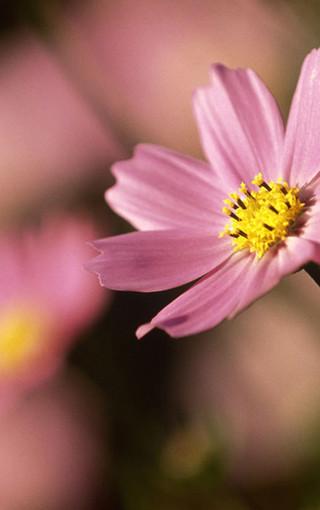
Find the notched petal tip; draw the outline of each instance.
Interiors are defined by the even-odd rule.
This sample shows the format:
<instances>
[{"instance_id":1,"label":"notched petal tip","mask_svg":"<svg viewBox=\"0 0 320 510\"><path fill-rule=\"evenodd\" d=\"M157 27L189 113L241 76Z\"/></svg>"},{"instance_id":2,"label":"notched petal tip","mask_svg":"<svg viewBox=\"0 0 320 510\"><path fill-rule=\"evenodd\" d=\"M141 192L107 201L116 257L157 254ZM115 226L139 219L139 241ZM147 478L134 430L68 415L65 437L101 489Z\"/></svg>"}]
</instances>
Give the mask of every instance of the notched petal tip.
<instances>
[{"instance_id":1,"label":"notched petal tip","mask_svg":"<svg viewBox=\"0 0 320 510\"><path fill-rule=\"evenodd\" d=\"M311 57L320 56L320 47L316 48L314 48L306 55L305 60L309 59Z\"/></svg>"},{"instance_id":2,"label":"notched petal tip","mask_svg":"<svg viewBox=\"0 0 320 510\"><path fill-rule=\"evenodd\" d=\"M103 250L99 246L99 244L100 240L97 240L93 241L88 241L86 244L92 247L95 251L100 252L96 256L89 261L85 263L82 265L82 269L88 272L96 274L98 276L100 285L103 286L103 285L100 279L100 274L96 266L96 264L101 258L102 253L103 255Z\"/></svg>"},{"instance_id":3,"label":"notched petal tip","mask_svg":"<svg viewBox=\"0 0 320 510\"><path fill-rule=\"evenodd\" d=\"M126 166L131 164L133 160L142 157L146 154L151 153L158 153L162 149L166 150L165 148L161 148L154 144L143 143L139 143L133 147L133 151L131 157L115 162L111 165L110 169L112 174L116 177L118 172L124 165Z\"/></svg>"},{"instance_id":4,"label":"notched petal tip","mask_svg":"<svg viewBox=\"0 0 320 510\"><path fill-rule=\"evenodd\" d=\"M95 263L96 261L100 256L99 254L99 256L84 264L83 263L82 269L86 271L95 275L98 279L99 285L104 288L107 289L109 289L109 287L103 283L102 278L101 272L95 267Z\"/></svg>"},{"instance_id":5,"label":"notched petal tip","mask_svg":"<svg viewBox=\"0 0 320 510\"><path fill-rule=\"evenodd\" d=\"M82 265L82 269L89 272L98 274L94 268L95 262L100 256L102 252L102 249L99 248L99 239L98 241L94 240L96 241L87 241L86 244L94 249L94 250L99 252L99 254L88 262L87 262Z\"/></svg>"},{"instance_id":6,"label":"notched petal tip","mask_svg":"<svg viewBox=\"0 0 320 510\"><path fill-rule=\"evenodd\" d=\"M93 248L97 251L101 252L101 249L97 246L99 246L99 241L101 240L94 240L90 241L86 241L86 245L87 245Z\"/></svg>"},{"instance_id":7,"label":"notched petal tip","mask_svg":"<svg viewBox=\"0 0 320 510\"><path fill-rule=\"evenodd\" d=\"M204 153L216 173L220 175L222 167L224 171L224 178L232 188L243 180L250 181L253 176L253 169L263 169L268 180L272 180L272 172L281 165L284 133L283 121L278 107L275 100L266 86L254 71L247 68L230 69L220 64L213 64L210 70L210 85L196 90L193 99L193 108L197 122Z\"/></svg>"}]
</instances>

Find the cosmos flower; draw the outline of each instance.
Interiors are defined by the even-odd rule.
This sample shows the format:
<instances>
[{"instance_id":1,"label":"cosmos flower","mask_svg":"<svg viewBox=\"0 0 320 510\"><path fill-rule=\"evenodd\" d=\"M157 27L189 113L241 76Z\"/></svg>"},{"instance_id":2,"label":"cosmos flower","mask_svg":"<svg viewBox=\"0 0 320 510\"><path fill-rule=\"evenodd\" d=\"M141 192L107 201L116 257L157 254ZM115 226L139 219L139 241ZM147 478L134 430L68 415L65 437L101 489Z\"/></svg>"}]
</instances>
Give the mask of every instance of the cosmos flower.
<instances>
[{"instance_id":1,"label":"cosmos flower","mask_svg":"<svg viewBox=\"0 0 320 510\"><path fill-rule=\"evenodd\" d=\"M44 201L49 197L61 198L71 193L76 195L80 188L90 181L94 170L97 179L101 175L106 163L124 157L124 149L117 141L108 122L104 125L100 125L100 119L91 111L90 107L55 56L42 41L26 29L0 41L0 109L2 113L0 120L0 186L2 194L0 209L2 223L12 217L23 216L25 209L37 201Z\"/></svg>"},{"instance_id":2,"label":"cosmos flower","mask_svg":"<svg viewBox=\"0 0 320 510\"><path fill-rule=\"evenodd\" d=\"M63 364L66 356L77 335L95 319L106 301L105 297L80 266L89 253L85 241L96 233L92 223L85 218L75 217L64 218L58 215L45 219L39 228L28 228L20 234L2 234L0 256L0 379L1 411L25 390L37 386L55 374Z\"/></svg>"},{"instance_id":3,"label":"cosmos flower","mask_svg":"<svg viewBox=\"0 0 320 510\"><path fill-rule=\"evenodd\" d=\"M258 76L250 69L230 70L219 64L211 67L211 86L195 90L193 104L204 152L209 164L160 147L148 145L138 146L132 159L114 164L113 171L118 183L106 193L107 203L139 231L96 241L92 244L101 253L85 267L98 274L102 285L111 289L147 292L164 290L197 280L191 287L156 315L150 322L139 327L136 334L140 338L156 326L174 337L191 335L213 327L226 318L231 318L277 284L282 277L299 269L310 261L320 262L320 147L319 143L320 117L320 50L313 50L304 61L288 120L286 131L276 102Z\"/></svg>"},{"instance_id":4,"label":"cosmos flower","mask_svg":"<svg viewBox=\"0 0 320 510\"><path fill-rule=\"evenodd\" d=\"M225 467L233 479L244 484L271 483L277 480L292 477L312 462L315 450L314 431L319 425L320 397L320 369L319 320L306 320L306 310L319 307L319 293L312 303L309 299L313 289L318 290L314 283L301 271L295 278L284 283L281 294L272 292L254 304L254 309L246 311L221 327L204 335L191 345L180 346L181 355L172 375L170 392L187 419L182 430L191 430L203 440L195 461L200 469L206 453L205 442L211 450L211 455L215 455L218 430L223 436L223 448L228 452ZM291 294L300 296L294 303L286 298Z\"/></svg>"},{"instance_id":5,"label":"cosmos flower","mask_svg":"<svg viewBox=\"0 0 320 510\"><path fill-rule=\"evenodd\" d=\"M292 54L296 63L314 43L314 38L302 19L298 16L291 2L263 2L259 0L230 0L223 2L208 0L174 0L124 0L120 1L102 0L79 1L75 2L62 2L60 14L56 6L51 11L48 25L55 49L84 89L94 95L95 102L119 127L121 132L131 140L146 140L168 146L187 154L199 157L201 150L190 106L190 95L196 87L205 82L208 68L212 62L219 61L230 67L240 66L251 67L268 79L269 85L277 91L277 100L286 104L288 88L291 84L295 66L289 65Z\"/></svg>"},{"instance_id":6,"label":"cosmos flower","mask_svg":"<svg viewBox=\"0 0 320 510\"><path fill-rule=\"evenodd\" d=\"M96 507L97 494L101 487L103 470L103 487L108 486L108 476L105 471L110 459L104 459L105 446L103 442L105 438L105 430L103 422L105 418L105 409L101 406L102 402L101 396L95 387L79 373L68 370L31 391L26 398L22 398L12 411L1 417L0 424L0 510L28 509L67 510L90 510Z\"/></svg>"}]
</instances>

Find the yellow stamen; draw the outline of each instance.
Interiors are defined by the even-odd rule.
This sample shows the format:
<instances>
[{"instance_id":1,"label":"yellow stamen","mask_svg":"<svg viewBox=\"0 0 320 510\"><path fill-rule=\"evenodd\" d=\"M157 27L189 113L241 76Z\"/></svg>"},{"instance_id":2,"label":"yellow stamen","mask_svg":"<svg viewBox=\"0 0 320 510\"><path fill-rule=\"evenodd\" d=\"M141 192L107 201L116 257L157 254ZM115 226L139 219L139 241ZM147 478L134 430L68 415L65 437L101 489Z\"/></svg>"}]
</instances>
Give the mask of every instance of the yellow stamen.
<instances>
[{"instance_id":1,"label":"yellow stamen","mask_svg":"<svg viewBox=\"0 0 320 510\"><path fill-rule=\"evenodd\" d=\"M0 374L12 374L25 368L45 351L47 326L43 316L40 316L36 309L25 305L18 305L16 304L1 312L0 317Z\"/></svg>"},{"instance_id":2,"label":"yellow stamen","mask_svg":"<svg viewBox=\"0 0 320 510\"><path fill-rule=\"evenodd\" d=\"M258 191L249 190L242 181L239 191L242 196L237 193L233 193L229 195L232 200L228 199L224 201L230 208L224 206L223 211L230 219L220 237L227 235L233 238L232 244L236 251L249 248L250 252L257 252L259 259L263 256L269 248L283 240L293 232L295 222L302 212L305 204L301 203L299 199L299 189L296 187L290 188L288 184L280 179L276 182L271 181L267 183L260 173L253 179L252 183L258 187Z\"/></svg>"}]
</instances>

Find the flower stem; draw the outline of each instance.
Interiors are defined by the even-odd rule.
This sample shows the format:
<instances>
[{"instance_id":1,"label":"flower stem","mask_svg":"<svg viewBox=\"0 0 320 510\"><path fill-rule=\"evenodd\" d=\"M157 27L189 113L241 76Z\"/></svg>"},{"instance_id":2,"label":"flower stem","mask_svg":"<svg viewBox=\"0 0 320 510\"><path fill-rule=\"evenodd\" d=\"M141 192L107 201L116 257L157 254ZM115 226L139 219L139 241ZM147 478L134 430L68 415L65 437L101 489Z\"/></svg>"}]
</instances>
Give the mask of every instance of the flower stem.
<instances>
[{"instance_id":1,"label":"flower stem","mask_svg":"<svg viewBox=\"0 0 320 510\"><path fill-rule=\"evenodd\" d=\"M317 284L319 287L320 285L320 265L316 263L312 262L310 262L303 266L303 268L311 277Z\"/></svg>"}]
</instances>

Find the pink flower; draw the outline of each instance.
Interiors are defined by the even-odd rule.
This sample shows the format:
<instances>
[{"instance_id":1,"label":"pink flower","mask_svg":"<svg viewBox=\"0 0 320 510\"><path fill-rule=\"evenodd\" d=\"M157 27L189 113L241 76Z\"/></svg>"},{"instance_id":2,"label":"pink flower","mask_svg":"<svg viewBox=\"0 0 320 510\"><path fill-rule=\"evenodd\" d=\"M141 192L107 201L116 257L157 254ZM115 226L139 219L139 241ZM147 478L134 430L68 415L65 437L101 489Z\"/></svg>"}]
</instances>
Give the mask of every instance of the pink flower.
<instances>
[{"instance_id":1,"label":"pink flower","mask_svg":"<svg viewBox=\"0 0 320 510\"><path fill-rule=\"evenodd\" d=\"M40 384L54 374L62 366L67 353L78 334L96 318L106 301L100 289L90 281L90 276L83 271L81 266L88 254L86 240L97 233L88 219L74 217L66 219L59 215L55 217L45 220L40 228L28 229L20 235L9 234L1 236L0 265L0 391L2 408L24 390Z\"/></svg>"},{"instance_id":2,"label":"pink flower","mask_svg":"<svg viewBox=\"0 0 320 510\"><path fill-rule=\"evenodd\" d=\"M107 0L92 0L85 2L64 2L59 17L55 9L48 21L55 49L84 89L93 96L97 105L121 127L121 132L133 140L147 140L152 143L159 143L179 151L198 157L201 152L190 108L190 95L198 84L205 83L208 67L212 61L224 62L228 67L241 66L254 68L277 93L278 100L287 108L287 91L296 72L296 63L314 44L314 39L301 18L297 14L291 3L277 2L276 8L272 3L259 0L230 0L223 2L208 0L174 0L123 0L119 2Z\"/></svg>"},{"instance_id":3,"label":"pink flower","mask_svg":"<svg viewBox=\"0 0 320 510\"><path fill-rule=\"evenodd\" d=\"M22 31L11 37L2 41L0 45L0 179L1 198L0 209L2 221L8 217L18 214L33 203L51 197L79 191L80 187L92 180L93 173L97 178L103 174L99 169L105 167L106 163L123 157L124 151L116 139L110 127L102 125L76 87L55 56L42 42L27 31Z\"/></svg>"},{"instance_id":4,"label":"pink flower","mask_svg":"<svg viewBox=\"0 0 320 510\"><path fill-rule=\"evenodd\" d=\"M140 326L136 334L140 338L156 326L174 337L189 335L211 328L227 317L231 318L277 284L282 277L297 270L310 261L320 262L320 204L318 200L320 188L320 150L319 141L320 119L320 50L313 50L304 62L293 101L286 131L275 100L255 73L248 69L229 70L221 65L214 65L211 70L211 86L195 91L193 103L203 148L210 164L162 148L149 145L138 146L133 159L115 164L113 170L118 183L107 192L107 200L113 209L141 231L100 240L92 245L102 253L85 267L98 274L102 285L111 289L150 292L172 288L200 278L194 285L156 315L150 323Z\"/></svg>"},{"instance_id":5,"label":"pink flower","mask_svg":"<svg viewBox=\"0 0 320 510\"><path fill-rule=\"evenodd\" d=\"M311 465L315 454L314 432L319 426L320 396L320 368L319 320L307 320L307 311L319 306L319 296L312 302L310 295L317 287L309 277L301 272L293 278L281 284L276 292L271 292L233 320L204 335L195 342L180 345L179 360L171 374L172 385L169 393L187 419L188 430L197 431L196 437L202 432L212 453L217 444L213 439L219 430L222 435L226 461L225 468L232 478L243 484L266 483L289 477ZM206 449L199 449L199 469L205 457ZM298 299L291 303L286 297L292 293L300 294Z\"/></svg>"},{"instance_id":6,"label":"pink flower","mask_svg":"<svg viewBox=\"0 0 320 510\"><path fill-rule=\"evenodd\" d=\"M105 410L102 406L101 394L76 372L67 371L30 392L27 398L23 398L11 412L1 417L0 424L0 510L26 509L67 510L88 510L96 507L95 502L102 483L105 488L109 483L106 471L109 461L103 457L105 450L104 440L105 434ZM103 468L105 473L102 481Z\"/></svg>"}]
</instances>

